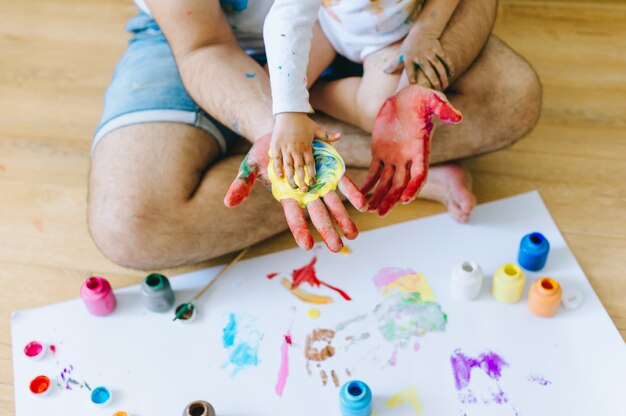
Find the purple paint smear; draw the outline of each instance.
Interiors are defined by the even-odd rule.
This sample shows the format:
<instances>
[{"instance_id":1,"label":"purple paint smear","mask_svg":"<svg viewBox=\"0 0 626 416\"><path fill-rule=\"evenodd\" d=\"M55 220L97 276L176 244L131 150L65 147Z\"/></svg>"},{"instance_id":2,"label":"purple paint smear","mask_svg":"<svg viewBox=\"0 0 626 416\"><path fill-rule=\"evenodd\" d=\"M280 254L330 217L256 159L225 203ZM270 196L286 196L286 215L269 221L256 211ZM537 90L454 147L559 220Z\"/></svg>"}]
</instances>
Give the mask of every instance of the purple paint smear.
<instances>
[{"instance_id":1,"label":"purple paint smear","mask_svg":"<svg viewBox=\"0 0 626 416\"><path fill-rule=\"evenodd\" d=\"M451 364L455 380L456 389L459 390L466 388L470 382L471 372L473 368L480 368L492 379L496 381L500 379L503 368L508 367L508 363L501 357L497 354L493 352L482 353L478 358L474 358L466 356L458 349L456 349L451 357Z\"/></svg>"},{"instance_id":2,"label":"purple paint smear","mask_svg":"<svg viewBox=\"0 0 626 416\"><path fill-rule=\"evenodd\" d=\"M290 332L286 332L288 333L284 336L284 340L281 347L281 365L279 370L277 382L275 388L276 394L281 397L289 374L288 353L289 348L292 344L292 341Z\"/></svg>"},{"instance_id":3,"label":"purple paint smear","mask_svg":"<svg viewBox=\"0 0 626 416\"><path fill-rule=\"evenodd\" d=\"M85 388L91 391L91 388L88 383L84 381L80 382L73 377L74 367L73 365L70 365L62 370L57 378L57 383L59 387L65 390L73 390L73 387L77 387L82 389Z\"/></svg>"},{"instance_id":4,"label":"purple paint smear","mask_svg":"<svg viewBox=\"0 0 626 416\"><path fill-rule=\"evenodd\" d=\"M534 375L532 374L528 376L528 381L534 383L538 384L542 386L546 386L552 384L552 382L544 377L539 375Z\"/></svg>"},{"instance_id":5,"label":"purple paint smear","mask_svg":"<svg viewBox=\"0 0 626 416\"><path fill-rule=\"evenodd\" d=\"M411 269L404 269L396 267L388 267L382 269L374 276L373 281L375 285L379 289L388 285L394 282L399 278L405 276L409 274L416 274L416 272Z\"/></svg>"}]
</instances>

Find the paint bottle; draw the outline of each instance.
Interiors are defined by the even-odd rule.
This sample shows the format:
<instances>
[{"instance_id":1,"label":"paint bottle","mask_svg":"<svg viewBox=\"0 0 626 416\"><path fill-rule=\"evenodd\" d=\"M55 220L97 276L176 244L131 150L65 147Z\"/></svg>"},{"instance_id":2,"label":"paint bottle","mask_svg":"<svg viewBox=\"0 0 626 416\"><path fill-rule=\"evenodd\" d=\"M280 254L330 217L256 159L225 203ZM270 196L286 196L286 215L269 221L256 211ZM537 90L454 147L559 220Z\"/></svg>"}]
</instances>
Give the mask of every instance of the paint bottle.
<instances>
[{"instance_id":1,"label":"paint bottle","mask_svg":"<svg viewBox=\"0 0 626 416\"><path fill-rule=\"evenodd\" d=\"M81 288L81 296L89 312L94 315L101 316L107 315L113 312L116 307L116 299L112 289L108 281L101 277L94 276L87 279Z\"/></svg>"},{"instance_id":2,"label":"paint bottle","mask_svg":"<svg viewBox=\"0 0 626 416\"><path fill-rule=\"evenodd\" d=\"M205 401L195 401L188 405L184 411L182 416L216 416L213 406L209 403Z\"/></svg>"},{"instance_id":3,"label":"paint bottle","mask_svg":"<svg viewBox=\"0 0 626 416\"><path fill-rule=\"evenodd\" d=\"M524 236L521 240L518 257L518 263L525 269L531 271L539 271L545 266L550 248L548 240L540 232L534 232Z\"/></svg>"},{"instance_id":4,"label":"paint bottle","mask_svg":"<svg viewBox=\"0 0 626 416\"><path fill-rule=\"evenodd\" d=\"M451 290L453 297L459 300L473 300L480 294L483 277L483 273L481 268L475 261L464 261L452 269L451 284Z\"/></svg>"},{"instance_id":5,"label":"paint bottle","mask_svg":"<svg viewBox=\"0 0 626 416\"><path fill-rule=\"evenodd\" d=\"M91 396L90 396L92 404L99 407L106 407L110 405L113 399L112 392L108 388L101 386L94 388L91 392Z\"/></svg>"},{"instance_id":6,"label":"paint bottle","mask_svg":"<svg viewBox=\"0 0 626 416\"><path fill-rule=\"evenodd\" d=\"M29 385L29 389L32 394L37 397L44 397L49 395L53 389L53 385L50 380L47 376L40 375L36 377L31 381Z\"/></svg>"},{"instance_id":7,"label":"paint bottle","mask_svg":"<svg viewBox=\"0 0 626 416\"><path fill-rule=\"evenodd\" d=\"M372 411L372 394L368 385L361 381L357 380L352 380L344 384L340 390L340 409L342 416L370 416Z\"/></svg>"},{"instance_id":8,"label":"paint bottle","mask_svg":"<svg viewBox=\"0 0 626 416\"><path fill-rule=\"evenodd\" d=\"M560 305L562 294L562 289L557 281L549 277L542 277L532 283L530 289L528 297L528 306L531 312L536 315L542 317L550 317L555 315Z\"/></svg>"},{"instance_id":9,"label":"paint bottle","mask_svg":"<svg viewBox=\"0 0 626 416\"><path fill-rule=\"evenodd\" d=\"M525 282L525 276L520 267L514 264L505 264L496 270L493 280L492 293L495 299L504 303L517 303L521 298L523 293Z\"/></svg>"},{"instance_id":10,"label":"paint bottle","mask_svg":"<svg viewBox=\"0 0 626 416\"><path fill-rule=\"evenodd\" d=\"M141 284L141 292L145 306L150 310L156 312L166 312L173 306L175 297L168 278L160 274L155 273L147 276Z\"/></svg>"},{"instance_id":11,"label":"paint bottle","mask_svg":"<svg viewBox=\"0 0 626 416\"><path fill-rule=\"evenodd\" d=\"M36 361L41 360L46 354L46 346L38 341L32 341L24 347L24 354L29 358Z\"/></svg>"}]
</instances>

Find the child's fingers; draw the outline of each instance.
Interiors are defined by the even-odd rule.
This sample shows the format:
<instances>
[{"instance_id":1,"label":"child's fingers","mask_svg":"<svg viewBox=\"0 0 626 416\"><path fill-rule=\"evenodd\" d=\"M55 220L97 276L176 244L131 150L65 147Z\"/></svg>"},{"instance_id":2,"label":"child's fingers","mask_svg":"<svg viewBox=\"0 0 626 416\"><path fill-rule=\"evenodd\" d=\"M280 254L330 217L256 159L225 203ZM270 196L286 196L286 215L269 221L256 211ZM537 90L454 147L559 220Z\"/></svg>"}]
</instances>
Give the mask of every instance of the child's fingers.
<instances>
[{"instance_id":1,"label":"child's fingers","mask_svg":"<svg viewBox=\"0 0 626 416\"><path fill-rule=\"evenodd\" d=\"M388 74L392 74L396 72L400 69L401 69L404 64L404 56L403 54L399 54L396 58L394 58L390 64L384 69L384 73Z\"/></svg>"},{"instance_id":2,"label":"child's fingers","mask_svg":"<svg viewBox=\"0 0 626 416\"><path fill-rule=\"evenodd\" d=\"M279 150L275 150L277 151L272 151L272 156L273 168L275 173L277 177L282 179L284 177L283 168L283 163L282 152Z\"/></svg>"},{"instance_id":3,"label":"child's fingers","mask_svg":"<svg viewBox=\"0 0 626 416\"><path fill-rule=\"evenodd\" d=\"M328 142L333 142L338 140L342 137L340 133L329 132L322 128L318 126L315 130L314 133L314 137L317 139Z\"/></svg>"},{"instance_id":4,"label":"child's fingers","mask_svg":"<svg viewBox=\"0 0 626 416\"><path fill-rule=\"evenodd\" d=\"M413 61L405 63L405 69L409 83L414 85L417 81L419 71L419 67L417 63Z\"/></svg>"},{"instance_id":5,"label":"child's fingers","mask_svg":"<svg viewBox=\"0 0 626 416\"><path fill-rule=\"evenodd\" d=\"M309 185L313 187L316 183L316 172L315 163L312 152L310 151L306 151L303 155L305 164L309 178Z\"/></svg>"},{"instance_id":6,"label":"child's fingers","mask_svg":"<svg viewBox=\"0 0 626 416\"><path fill-rule=\"evenodd\" d=\"M295 153L291 155L294 161L295 173L298 180L299 185L299 189L303 192L308 192L308 187L305 178L304 168L303 155Z\"/></svg>"},{"instance_id":7,"label":"child's fingers","mask_svg":"<svg viewBox=\"0 0 626 416\"><path fill-rule=\"evenodd\" d=\"M441 90L445 90L446 87L447 89L448 84L448 80L447 73L446 69L442 62L435 56L430 59L431 66L432 65L437 73L439 79L441 83Z\"/></svg>"},{"instance_id":8,"label":"child's fingers","mask_svg":"<svg viewBox=\"0 0 626 416\"><path fill-rule=\"evenodd\" d=\"M434 69L429 61L425 60L418 64L421 70L426 76L433 87L433 88L437 90L441 90L441 84L439 79Z\"/></svg>"},{"instance_id":9,"label":"child's fingers","mask_svg":"<svg viewBox=\"0 0 626 416\"><path fill-rule=\"evenodd\" d=\"M291 154L286 151L282 151L283 165L283 170L284 168L286 178L293 189L298 188L294 180L294 163L292 159Z\"/></svg>"},{"instance_id":10,"label":"child's fingers","mask_svg":"<svg viewBox=\"0 0 626 416\"><path fill-rule=\"evenodd\" d=\"M446 69L446 71L449 77L453 77L455 76L455 72L453 63L448 54L442 49L440 49L440 50L436 52L435 56L442 62Z\"/></svg>"}]
</instances>

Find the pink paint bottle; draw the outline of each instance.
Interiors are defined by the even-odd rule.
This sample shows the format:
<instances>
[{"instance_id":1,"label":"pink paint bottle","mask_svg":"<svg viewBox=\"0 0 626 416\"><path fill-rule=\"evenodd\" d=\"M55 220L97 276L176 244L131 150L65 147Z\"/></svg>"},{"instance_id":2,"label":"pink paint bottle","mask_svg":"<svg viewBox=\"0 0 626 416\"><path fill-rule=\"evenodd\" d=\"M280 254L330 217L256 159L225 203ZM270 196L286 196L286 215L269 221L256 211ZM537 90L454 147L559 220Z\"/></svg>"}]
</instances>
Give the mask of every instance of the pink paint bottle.
<instances>
[{"instance_id":1,"label":"pink paint bottle","mask_svg":"<svg viewBox=\"0 0 626 416\"><path fill-rule=\"evenodd\" d=\"M116 307L116 299L112 289L108 281L101 277L94 276L86 280L81 289L81 296L85 304L88 311L93 315L102 316L108 315L113 312Z\"/></svg>"}]
</instances>

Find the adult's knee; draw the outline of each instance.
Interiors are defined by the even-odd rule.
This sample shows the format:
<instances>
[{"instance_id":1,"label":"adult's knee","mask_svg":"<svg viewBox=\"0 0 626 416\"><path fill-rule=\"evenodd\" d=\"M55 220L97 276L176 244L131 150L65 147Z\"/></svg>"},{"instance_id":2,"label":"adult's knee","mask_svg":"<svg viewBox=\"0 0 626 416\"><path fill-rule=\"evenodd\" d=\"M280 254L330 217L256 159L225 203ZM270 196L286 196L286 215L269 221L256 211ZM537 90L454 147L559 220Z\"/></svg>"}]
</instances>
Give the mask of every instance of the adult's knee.
<instances>
[{"instance_id":1,"label":"adult's knee","mask_svg":"<svg viewBox=\"0 0 626 416\"><path fill-rule=\"evenodd\" d=\"M500 124L503 131L502 137L511 144L528 134L538 122L542 107L542 88L538 75L530 64L523 58L511 50L512 57L509 65L496 79L493 88L494 93L499 95L499 99L494 100L497 106L496 110L501 112Z\"/></svg>"},{"instance_id":2,"label":"adult's knee","mask_svg":"<svg viewBox=\"0 0 626 416\"><path fill-rule=\"evenodd\" d=\"M110 196L98 195L99 189L90 189L90 194L88 210L88 225L93 240L105 256L115 263L127 267L141 269L157 268L159 255L157 248L153 243L152 232L157 225L154 217L148 214L144 204L141 200Z\"/></svg>"}]
</instances>

